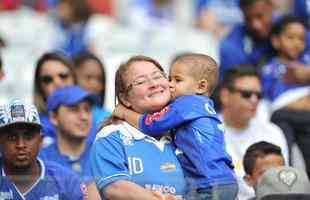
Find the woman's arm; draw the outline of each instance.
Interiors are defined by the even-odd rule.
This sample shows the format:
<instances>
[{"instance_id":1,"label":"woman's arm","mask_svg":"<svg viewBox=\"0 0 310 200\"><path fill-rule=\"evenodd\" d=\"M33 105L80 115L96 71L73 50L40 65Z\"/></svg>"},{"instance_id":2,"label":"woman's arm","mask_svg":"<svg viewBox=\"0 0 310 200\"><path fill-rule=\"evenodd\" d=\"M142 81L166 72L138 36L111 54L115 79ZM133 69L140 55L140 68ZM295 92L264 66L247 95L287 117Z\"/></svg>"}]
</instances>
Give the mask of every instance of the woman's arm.
<instances>
[{"instance_id":1,"label":"woman's arm","mask_svg":"<svg viewBox=\"0 0 310 200\"><path fill-rule=\"evenodd\" d=\"M127 181L123 180L119 180L110 184L101 190L101 196L106 198L110 200L156 200L161 199L156 195L152 192L134 183Z\"/></svg>"},{"instance_id":2,"label":"woman's arm","mask_svg":"<svg viewBox=\"0 0 310 200\"><path fill-rule=\"evenodd\" d=\"M101 198L97 189L95 182L91 182L87 184L88 198L88 199L93 200L101 200Z\"/></svg>"}]
</instances>

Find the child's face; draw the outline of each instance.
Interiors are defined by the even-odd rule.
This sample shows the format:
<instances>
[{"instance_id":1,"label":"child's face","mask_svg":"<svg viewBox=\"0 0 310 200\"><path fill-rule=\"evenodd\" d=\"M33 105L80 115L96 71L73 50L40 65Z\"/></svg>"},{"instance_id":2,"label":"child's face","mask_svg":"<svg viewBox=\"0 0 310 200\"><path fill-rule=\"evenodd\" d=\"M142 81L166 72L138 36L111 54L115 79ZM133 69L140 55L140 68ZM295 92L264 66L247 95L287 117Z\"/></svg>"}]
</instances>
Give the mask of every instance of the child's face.
<instances>
[{"instance_id":1,"label":"child's face","mask_svg":"<svg viewBox=\"0 0 310 200\"><path fill-rule=\"evenodd\" d=\"M306 32L305 27L301 24L296 22L290 24L286 26L285 30L278 36L275 37L276 43L277 43L275 47L278 49L280 57L287 59L292 59L294 60L298 58L300 54L304 51L305 47L305 36Z\"/></svg>"},{"instance_id":2,"label":"child's face","mask_svg":"<svg viewBox=\"0 0 310 200\"><path fill-rule=\"evenodd\" d=\"M250 186L254 186L256 183L259 177L268 169L272 167L284 166L284 162L283 157L276 154L270 154L263 157L261 157L257 158L255 164L252 174L246 174L244 178L248 185Z\"/></svg>"},{"instance_id":3,"label":"child's face","mask_svg":"<svg viewBox=\"0 0 310 200\"><path fill-rule=\"evenodd\" d=\"M169 77L170 83L171 95L173 99L177 97L177 96L189 94L195 94L198 87L198 82L192 75L190 71L191 69L185 65L180 63L176 63L172 65L170 69L170 73Z\"/></svg>"}]
</instances>

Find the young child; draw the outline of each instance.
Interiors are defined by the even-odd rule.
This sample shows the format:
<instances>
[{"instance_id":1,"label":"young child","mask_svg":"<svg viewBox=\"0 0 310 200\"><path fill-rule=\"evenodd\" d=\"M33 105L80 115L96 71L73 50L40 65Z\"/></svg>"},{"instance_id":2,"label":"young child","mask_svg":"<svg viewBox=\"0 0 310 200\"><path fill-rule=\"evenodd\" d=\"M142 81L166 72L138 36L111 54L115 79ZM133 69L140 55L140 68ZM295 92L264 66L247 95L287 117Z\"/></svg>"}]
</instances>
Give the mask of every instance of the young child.
<instances>
[{"instance_id":1,"label":"young child","mask_svg":"<svg viewBox=\"0 0 310 200\"><path fill-rule=\"evenodd\" d=\"M273 47L277 50L277 55L266 65L262 67L261 74L264 96L270 103L270 107L272 112L271 121L278 125L283 131L286 137L290 154L292 145L296 143L298 144L304 156L308 175L310 175L310 159L309 152L310 136L309 138L310 131L309 127L310 121L310 86L304 77L310 77L305 71L310 71L310 56L309 52L305 52L307 27L303 21L295 17L287 16L281 19L273 28L271 38Z\"/></svg>"},{"instance_id":2,"label":"young child","mask_svg":"<svg viewBox=\"0 0 310 200\"><path fill-rule=\"evenodd\" d=\"M238 188L233 170L232 161L225 149L223 124L218 117L213 107L213 101L209 98L217 84L218 78L218 67L215 61L210 57L206 55L193 53L180 55L174 60L170 69L170 81L172 101L169 105L164 105L160 111L150 114L141 115L130 110L119 104L114 111L113 115L127 121L145 133L155 137L171 129L175 130L174 142L177 148L176 152L183 168L188 184L189 191L186 199L212 199L215 197L220 200L232 200L236 197Z\"/></svg>"},{"instance_id":3,"label":"young child","mask_svg":"<svg viewBox=\"0 0 310 200\"><path fill-rule=\"evenodd\" d=\"M276 51L277 55L269 61L266 65L262 67L262 81L265 97L269 99L272 103L272 109L275 110L285 107L298 98L308 93L299 93L299 95L293 95L294 98L287 96L289 91L296 90L308 84L296 84L297 80L293 80L294 71L298 68L308 67L310 63L310 56L308 52L304 53L306 42L306 34L307 28L305 23L298 18L291 16L286 16L273 26L271 36L272 44Z\"/></svg>"},{"instance_id":4,"label":"young child","mask_svg":"<svg viewBox=\"0 0 310 200\"><path fill-rule=\"evenodd\" d=\"M268 169L272 167L284 166L285 162L280 147L276 145L263 141L252 144L249 148L248 148L244 156L243 163L245 174L244 179L247 184L251 187L255 188L255 186L259 177Z\"/></svg>"}]
</instances>

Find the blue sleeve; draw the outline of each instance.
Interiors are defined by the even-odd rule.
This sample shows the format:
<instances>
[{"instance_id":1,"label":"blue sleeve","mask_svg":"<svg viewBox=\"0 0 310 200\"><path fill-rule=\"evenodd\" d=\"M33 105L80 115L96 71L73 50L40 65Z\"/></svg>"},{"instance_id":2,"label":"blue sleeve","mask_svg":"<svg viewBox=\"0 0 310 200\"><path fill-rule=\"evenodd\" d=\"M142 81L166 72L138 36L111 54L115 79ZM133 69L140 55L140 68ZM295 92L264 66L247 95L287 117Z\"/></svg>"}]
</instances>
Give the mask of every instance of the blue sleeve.
<instances>
[{"instance_id":1,"label":"blue sleeve","mask_svg":"<svg viewBox=\"0 0 310 200\"><path fill-rule=\"evenodd\" d=\"M202 114L196 111L201 108L200 102L196 103L195 99L190 95L182 96L177 98L177 99L160 111L152 114L147 114L142 116L139 121L139 129L144 133L152 136L156 136L160 135L164 132L168 131L181 125L185 123L196 119L202 117Z\"/></svg>"},{"instance_id":2,"label":"blue sleeve","mask_svg":"<svg viewBox=\"0 0 310 200\"><path fill-rule=\"evenodd\" d=\"M307 5L306 0L294 0L293 3L292 10L292 14L298 17L300 17L304 19L304 20L308 20L308 15L309 15L307 11L308 10L308 6Z\"/></svg>"},{"instance_id":3,"label":"blue sleeve","mask_svg":"<svg viewBox=\"0 0 310 200\"><path fill-rule=\"evenodd\" d=\"M123 145L119 133L115 132L107 136L99 138L95 141L92 147L90 158L91 162L91 171L97 185L100 190L109 184L115 181L120 180L130 180L131 178L127 165L127 158L124 152Z\"/></svg>"}]
</instances>

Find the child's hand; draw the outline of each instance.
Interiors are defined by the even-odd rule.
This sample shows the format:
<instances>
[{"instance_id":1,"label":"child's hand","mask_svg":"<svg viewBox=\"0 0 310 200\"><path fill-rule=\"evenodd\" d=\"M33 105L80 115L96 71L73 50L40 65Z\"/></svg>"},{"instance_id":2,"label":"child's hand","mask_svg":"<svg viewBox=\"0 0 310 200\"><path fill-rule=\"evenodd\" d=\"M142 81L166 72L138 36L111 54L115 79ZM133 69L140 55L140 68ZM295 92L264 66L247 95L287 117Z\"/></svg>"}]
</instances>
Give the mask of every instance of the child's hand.
<instances>
[{"instance_id":1,"label":"child's hand","mask_svg":"<svg viewBox=\"0 0 310 200\"><path fill-rule=\"evenodd\" d=\"M127 108L121 104L120 104L116 105L116 106L112 114L112 116L117 117L117 118L122 119L124 120L125 118L124 116L127 111Z\"/></svg>"},{"instance_id":2,"label":"child's hand","mask_svg":"<svg viewBox=\"0 0 310 200\"><path fill-rule=\"evenodd\" d=\"M310 72L310 68L303 64L298 62L288 62L287 65L287 70L285 74L283 76L283 81L287 83L291 83L300 84L306 83L310 80L309 76Z\"/></svg>"}]
</instances>

